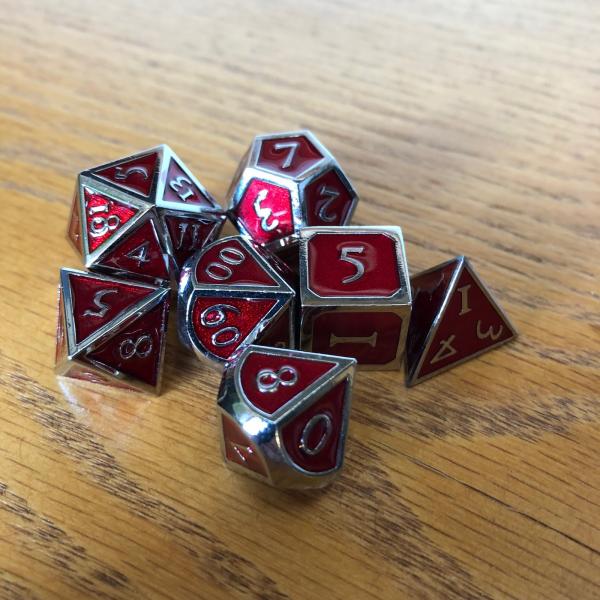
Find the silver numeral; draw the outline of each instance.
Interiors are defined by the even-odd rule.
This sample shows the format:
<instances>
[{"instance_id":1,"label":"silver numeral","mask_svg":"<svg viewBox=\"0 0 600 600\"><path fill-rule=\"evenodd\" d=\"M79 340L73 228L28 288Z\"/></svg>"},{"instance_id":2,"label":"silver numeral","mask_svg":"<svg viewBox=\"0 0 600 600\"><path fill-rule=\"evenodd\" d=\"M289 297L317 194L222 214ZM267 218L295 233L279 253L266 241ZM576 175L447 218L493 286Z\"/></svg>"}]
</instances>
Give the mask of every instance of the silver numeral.
<instances>
[{"instance_id":1,"label":"silver numeral","mask_svg":"<svg viewBox=\"0 0 600 600\"><path fill-rule=\"evenodd\" d=\"M236 307L226 304L216 304L205 309L200 316L200 321L203 326L209 328L216 328L222 325L226 322L227 318L226 312L229 311L235 314L241 313ZM233 344L239 340L241 334L238 328L233 326L227 326L220 329L211 336L211 341L214 346L221 347Z\"/></svg>"},{"instance_id":2,"label":"silver numeral","mask_svg":"<svg viewBox=\"0 0 600 600\"><path fill-rule=\"evenodd\" d=\"M110 215L108 216L96 214L99 213L109 213L109 208L108 204L103 204L90 207L88 211L89 216L93 217L90 223L90 230L89 235L92 237L100 237L111 231L113 231L118 228L121 223L120 217L117 215Z\"/></svg>"},{"instance_id":3,"label":"silver numeral","mask_svg":"<svg viewBox=\"0 0 600 600\"><path fill-rule=\"evenodd\" d=\"M340 260L350 263L356 268L356 272L352 275L347 277L342 280L342 284L348 284L356 281L364 275L365 269L363 262L350 255L355 254L359 255L363 254L365 250L365 246L349 246L341 249Z\"/></svg>"},{"instance_id":4,"label":"silver numeral","mask_svg":"<svg viewBox=\"0 0 600 600\"><path fill-rule=\"evenodd\" d=\"M299 373L293 366L285 365L276 371L268 368L260 370L256 377L256 381L259 391L263 393L276 392L280 386L288 387L297 384Z\"/></svg>"},{"instance_id":5,"label":"silver numeral","mask_svg":"<svg viewBox=\"0 0 600 600\"><path fill-rule=\"evenodd\" d=\"M142 166L132 166L125 169L121 166L117 166L115 169L115 179L120 180L125 180L129 177L134 174L138 174L142 176L146 181L148 178L148 172L146 168Z\"/></svg>"},{"instance_id":6,"label":"silver numeral","mask_svg":"<svg viewBox=\"0 0 600 600\"><path fill-rule=\"evenodd\" d=\"M376 347L377 343L378 332L376 331L369 336L338 336L332 333L330 335L329 347L331 348L339 344L349 343L358 344L367 344L374 348Z\"/></svg>"},{"instance_id":7,"label":"silver numeral","mask_svg":"<svg viewBox=\"0 0 600 600\"><path fill-rule=\"evenodd\" d=\"M153 347L153 341L151 336L147 334L143 334L134 340L131 338L127 338L122 341L119 346L119 353L122 359L127 360L134 358L132 357L142 358L146 358L152 353Z\"/></svg>"},{"instance_id":8,"label":"silver numeral","mask_svg":"<svg viewBox=\"0 0 600 600\"><path fill-rule=\"evenodd\" d=\"M83 314L83 316L87 316L103 318L106 314L110 308L110 306L102 301L105 296L111 294L118 293L118 289L103 289L105 290L100 290L95 293L93 301L94 305L98 310L96 311L90 309L86 309Z\"/></svg>"},{"instance_id":9,"label":"silver numeral","mask_svg":"<svg viewBox=\"0 0 600 600\"><path fill-rule=\"evenodd\" d=\"M452 335L446 340L442 340L440 344L440 348L433 358L431 359L430 364L434 364L440 361L455 355L457 351L452 345L453 342L457 335Z\"/></svg>"},{"instance_id":10,"label":"silver numeral","mask_svg":"<svg viewBox=\"0 0 600 600\"><path fill-rule=\"evenodd\" d=\"M282 169L287 169L291 167L300 144L296 141L292 141L288 142L282 142L276 143L273 147L275 151L289 150L288 153L284 161L281 166Z\"/></svg>"},{"instance_id":11,"label":"silver numeral","mask_svg":"<svg viewBox=\"0 0 600 600\"><path fill-rule=\"evenodd\" d=\"M227 281L233 274L233 270L227 265L236 266L241 264L246 260L246 255L240 250L234 247L228 246L220 250L219 257L222 262L211 262L205 269L206 274L211 278L218 281Z\"/></svg>"},{"instance_id":12,"label":"silver numeral","mask_svg":"<svg viewBox=\"0 0 600 600\"><path fill-rule=\"evenodd\" d=\"M461 311L459 312L459 316L466 314L472 310L469 306L468 301L468 294L471 284L466 285L456 289L461 295Z\"/></svg>"},{"instance_id":13,"label":"silver numeral","mask_svg":"<svg viewBox=\"0 0 600 600\"><path fill-rule=\"evenodd\" d=\"M319 204L318 216L322 221L331 223L337 220L337 213L331 214L328 212L332 204L340 195L339 191L326 185L322 185L319 190L321 200Z\"/></svg>"},{"instance_id":14,"label":"silver numeral","mask_svg":"<svg viewBox=\"0 0 600 600\"><path fill-rule=\"evenodd\" d=\"M126 257L137 262L139 268L143 263L151 262L148 256L148 250L150 243L149 241L146 241L125 255Z\"/></svg>"},{"instance_id":15,"label":"silver numeral","mask_svg":"<svg viewBox=\"0 0 600 600\"><path fill-rule=\"evenodd\" d=\"M302 432L300 440L300 448L307 456L314 456L318 454L323 450L331 435L333 430L333 426L331 418L326 413L320 413L313 416L306 424ZM321 421L324 427L324 431L316 445L311 448L309 444L309 438L313 430Z\"/></svg>"},{"instance_id":16,"label":"silver numeral","mask_svg":"<svg viewBox=\"0 0 600 600\"><path fill-rule=\"evenodd\" d=\"M268 190L264 189L258 193L253 205L256 214L261 220L261 228L266 232L274 231L279 225L279 220L275 218L269 222L272 215L272 209L268 207L262 207L261 204L266 198L268 194Z\"/></svg>"},{"instance_id":17,"label":"silver numeral","mask_svg":"<svg viewBox=\"0 0 600 600\"><path fill-rule=\"evenodd\" d=\"M192 182L188 178L184 176L180 176L175 179L169 181L169 186L178 196L184 203L189 199L195 196Z\"/></svg>"}]
</instances>

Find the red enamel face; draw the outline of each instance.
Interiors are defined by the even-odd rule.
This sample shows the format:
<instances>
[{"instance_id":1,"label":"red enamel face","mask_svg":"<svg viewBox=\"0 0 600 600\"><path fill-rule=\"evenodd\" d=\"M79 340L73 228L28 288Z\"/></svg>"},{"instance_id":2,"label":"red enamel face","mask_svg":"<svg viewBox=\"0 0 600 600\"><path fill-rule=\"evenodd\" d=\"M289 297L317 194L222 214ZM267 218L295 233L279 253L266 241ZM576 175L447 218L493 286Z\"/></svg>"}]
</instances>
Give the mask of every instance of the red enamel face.
<instances>
[{"instance_id":1,"label":"red enamel face","mask_svg":"<svg viewBox=\"0 0 600 600\"><path fill-rule=\"evenodd\" d=\"M138 319L123 331L111 338L97 349L86 355L86 360L96 366L101 365L131 376L152 386L157 384L168 314L169 302L167 297L163 302Z\"/></svg>"},{"instance_id":2,"label":"red enamel face","mask_svg":"<svg viewBox=\"0 0 600 600\"><path fill-rule=\"evenodd\" d=\"M136 214L137 210L118 201L96 192L88 188L84 188L84 194L86 214L86 220L88 244L89 251L92 252L109 239L119 230Z\"/></svg>"},{"instance_id":3,"label":"red enamel face","mask_svg":"<svg viewBox=\"0 0 600 600\"><path fill-rule=\"evenodd\" d=\"M236 209L237 216L254 241L260 244L264 244L292 234L294 230L291 196L289 189L260 179L252 179L246 189Z\"/></svg>"},{"instance_id":4,"label":"red enamel face","mask_svg":"<svg viewBox=\"0 0 600 600\"><path fill-rule=\"evenodd\" d=\"M147 221L129 233L117 244L111 250L98 264L106 267L159 279L167 279L169 275L164 253L154 224L152 220Z\"/></svg>"},{"instance_id":5,"label":"red enamel face","mask_svg":"<svg viewBox=\"0 0 600 600\"><path fill-rule=\"evenodd\" d=\"M346 224L352 204L352 197L334 169L332 169L321 175L306 187L304 194L305 211L308 226L338 226Z\"/></svg>"},{"instance_id":6,"label":"red enamel face","mask_svg":"<svg viewBox=\"0 0 600 600\"><path fill-rule=\"evenodd\" d=\"M414 378L423 377L491 347L513 338L515 334L512 328L502 315L497 307L482 290L470 271L465 265L439 323L438 328L420 369Z\"/></svg>"},{"instance_id":7,"label":"red enamel face","mask_svg":"<svg viewBox=\"0 0 600 600\"><path fill-rule=\"evenodd\" d=\"M184 171L174 159L171 159L167 175L162 202L181 203L188 205L199 205L211 209L215 207L212 202ZM181 207L185 210L185 205Z\"/></svg>"},{"instance_id":8,"label":"red enamel face","mask_svg":"<svg viewBox=\"0 0 600 600\"><path fill-rule=\"evenodd\" d=\"M345 395L347 385L347 381L342 381L311 406L304 412L283 427L281 433L284 447L292 462L306 471L317 473L322 473L335 468L338 464L340 437L343 428Z\"/></svg>"},{"instance_id":9,"label":"red enamel face","mask_svg":"<svg viewBox=\"0 0 600 600\"><path fill-rule=\"evenodd\" d=\"M203 252L196 266L196 278L199 283L230 285L257 285L271 287L277 287L277 283L269 273L265 264L261 263L248 249L246 245L239 240L230 238L218 241Z\"/></svg>"},{"instance_id":10,"label":"red enamel face","mask_svg":"<svg viewBox=\"0 0 600 600\"><path fill-rule=\"evenodd\" d=\"M225 415L221 415L221 422L223 434L224 453L227 460L253 471L265 477L268 477L268 473L261 457L256 447L245 434L241 428L231 419Z\"/></svg>"},{"instance_id":11,"label":"red enamel face","mask_svg":"<svg viewBox=\"0 0 600 600\"><path fill-rule=\"evenodd\" d=\"M327 373L336 367L336 363L296 357L288 357L253 351L247 355L240 369L240 381L243 393L253 406L264 413L271 415L295 398Z\"/></svg>"},{"instance_id":12,"label":"red enamel face","mask_svg":"<svg viewBox=\"0 0 600 600\"><path fill-rule=\"evenodd\" d=\"M138 193L148 198L150 195L155 176L158 169L159 157L158 152L154 152L147 154L139 155L127 160L112 166L95 168L91 170L92 173L110 182L120 188Z\"/></svg>"},{"instance_id":13,"label":"red enamel face","mask_svg":"<svg viewBox=\"0 0 600 600\"><path fill-rule=\"evenodd\" d=\"M338 311L321 313L313 320L313 331L312 352L324 353L355 358L359 364L388 364L395 360L398 353L401 336L402 324L402 318L395 313L379 312L369 312Z\"/></svg>"},{"instance_id":14,"label":"red enamel face","mask_svg":"<svg viewBox=\"0 0 600 600\"><path fill-rule=\"evenodd\" d=\"M258 167L283 175L297 177L316 165L324 158L306 136L294 136L265 140L261 142L260 150L257 162Z\"/></svg>"},{"instance_id":15,"label":"red enamel face","mask_svg":"<svg viewBox=\"0 0 600 600\"><path fill-rule=\"evenodd\" d=\"M70 274L69 279L73 308L72 308L75 325L75 343L80 344L101 328L108 324L116 317L139 302L152 294L155 290L129 283L110 282L88 276Z\"/></svg>"},{"instance_id":16,"label":"red enamel face","mask_svg":"<svg viewBox=\"0 0 600 600\"><path fill-rule=\"evenodd\" d=\"M383 233L363 233L359 232L327 233L313 234L307 241L308 269L308 287L316 294L323 297L390 297L401 289L400 272L395 239Z\"/></svg>"},{"instance_id":17,"label":"red enamel face","mask_svg":"<svg viewBox=\"0 0 600 600\"><path fill-rule=\"evenodd\" d=\"M268 299L201 297L195 300L192 310L192 322L195 334L204 348L223 360L227 360L247 338L278 302L274 299Z\"/></svg>"},{"instance_id":18,"label":"red enamel face","mask_svg":"<svg viewBox=\"0 0 600 600\"><path fill-rule=\"evenodd\" d=\"M180 269L187 259L215 236L220 228L221 223L219 219L213 220L207 217L200 217L173 215L168 214L163 217L171 240L175 262Z\"/></svg>"}]
</instances>

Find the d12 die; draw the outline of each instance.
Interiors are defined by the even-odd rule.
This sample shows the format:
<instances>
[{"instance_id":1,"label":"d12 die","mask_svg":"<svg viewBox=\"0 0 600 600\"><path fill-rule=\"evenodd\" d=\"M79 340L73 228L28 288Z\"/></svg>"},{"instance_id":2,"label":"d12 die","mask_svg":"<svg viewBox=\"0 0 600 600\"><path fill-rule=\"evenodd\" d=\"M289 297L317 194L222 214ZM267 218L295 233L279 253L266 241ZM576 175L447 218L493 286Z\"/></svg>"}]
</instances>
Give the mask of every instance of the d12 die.
<instances>
[{"instance_id":1,"label":"d12 die","mask_svg":"<svg viewBox=\"0 0 600 600\"><path fill-rule=\"evenodd\" d=\"M299 131L258 136L254 140L240 165L230 188L230 215L240 232L262 245L268 245L272 248L286 244L303 226L332 225L345 225L350 221L357 201L357 194L335 159L310 131Z\"/></svg>"},{"instance_id":2,"label":"d12 die","mask_svg":"<svg viewBox=\"0 0 600 600\"><path fill-rule=\"evenodd\" d=\"M224 458L229 466L278 487L293 488L311 488L325 486L341 470L350 408L352 383L355 361L350 359L283 349L249 346L232 366L225 370L219 394L218 405L220 410L221 440Z\"/></svg>"},{"instance_id":3,"label":"d12 die","mask_svg":"<svg viewBox=\"0 0 600 600\"><path fill-rule=\"evenodd\" d=\"M306 228L301 232L300 253L301 348L315 352L336 354L356 358L360 367L375 369L400 369L411 312L411 294L401 229L397 227L353 227L341 228Z\"/></svg>"},{"instance_id":4,"label":"d12 die","mask_svg":"<svg viewBox=\"0 0 600 600\"><path fill-rule=\"evenodd\" d=\"M406 361L407 385L413 385L515 338L517 332L488 289L476 273L471 264L463 255L416 275L411 280L413 299L413 308L407 343Z\"/></svg>"},{"instance_id":5,"label":"d12 die","mask_svg":"<svg viewBox=\"0 0 600 600\"><path fill-rule=\"evenodd\" d=\"M57 333L56 368L57 374L91 382L104 383L130 389L159 392L160 387L169 305L169 289L80 271L63 268L60 273L59 298L59 313Z\"/></svg>"},{"instance_id":6,"label":"d12 die","mask_svg":"<svg viewBox=\"0 0 600 600\"><path fill-rule=\"evenodd\" d=\"M78 176L68 236L83 258L86 267L111 273L132 275L150 280L169 279L172 267L180 267L189 256L218 235L225 217L219 206L168 146L162 145L143 152L86 170Z\"/></svg>"},{"instance_id":7,"label":"d12 die","mask_svg":"<svg viewBox=\"0 0 600 600\"><path fill-rule=\"evenodd\" d=\"M186 263L181 273L180 280L178 308L178 329L182 343L195 351L199 357L208 359L215 366L227 365L248 345L256 342L274 346L287 347L294 345L294 291L268 259L264 250L258 248L251 241L236 236L221 239L207 246Z\"/></svg>"}]
</instances>

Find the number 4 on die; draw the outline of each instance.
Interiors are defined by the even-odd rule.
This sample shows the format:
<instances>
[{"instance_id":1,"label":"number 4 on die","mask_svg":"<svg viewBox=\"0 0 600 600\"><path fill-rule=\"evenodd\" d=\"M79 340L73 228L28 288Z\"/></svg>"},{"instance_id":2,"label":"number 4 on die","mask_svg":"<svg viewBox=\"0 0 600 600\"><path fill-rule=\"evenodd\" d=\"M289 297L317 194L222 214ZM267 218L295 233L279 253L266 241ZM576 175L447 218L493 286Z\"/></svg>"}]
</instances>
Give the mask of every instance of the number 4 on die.
<instances>
[{"instance_id":1,"label":"number 4 on die","mask_svg":"<svg viewBox=\"0 0 600 600\"><path fill-rule=\"evenodd\" d=\"M491 293L476 273L467 258L461 256L411 277L413 307L407 341L406 356L407 385L411 386L513 339L517 336L516 330Z\"/></svg>"}]
</instances>

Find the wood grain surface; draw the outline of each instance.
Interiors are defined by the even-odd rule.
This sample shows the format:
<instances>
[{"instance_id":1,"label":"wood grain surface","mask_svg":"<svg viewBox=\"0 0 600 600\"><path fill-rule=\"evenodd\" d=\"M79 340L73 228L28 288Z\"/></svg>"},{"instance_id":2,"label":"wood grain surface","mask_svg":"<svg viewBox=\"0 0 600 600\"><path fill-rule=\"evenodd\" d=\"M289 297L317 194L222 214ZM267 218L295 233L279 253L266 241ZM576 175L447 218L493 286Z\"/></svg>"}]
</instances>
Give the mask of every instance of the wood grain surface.
<instances>
[{"instance_id":1,"label":"wood grain surface","mask_svg":"<svg viewBox=\"0 0 600 600\"><path fill-rule=\"evenodd\" d=\"M600 4L583 0L443 0L180 2L121 2L0 0L0 340L0 597L10 599L134 598L381 599L600 598L600 68ZM86 167L162 142L170 144L222 203L237 162L255 133L310 127L337 156L362 195L355 223L402 225L411 273L461 253L468 255L520 331L520 340L408 390L400 373L361 373L357 379L345 472L331 488L318 493L289 493L272 489L226 470L218 449L214 403L218 376L180 349L173 335L167 352L165 393L153 397L79 386L54 378L53 359L58 268L80 264L64 237L75 174Z\"/></svg>"}]
</instances>

